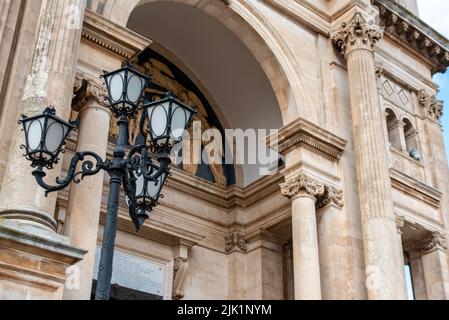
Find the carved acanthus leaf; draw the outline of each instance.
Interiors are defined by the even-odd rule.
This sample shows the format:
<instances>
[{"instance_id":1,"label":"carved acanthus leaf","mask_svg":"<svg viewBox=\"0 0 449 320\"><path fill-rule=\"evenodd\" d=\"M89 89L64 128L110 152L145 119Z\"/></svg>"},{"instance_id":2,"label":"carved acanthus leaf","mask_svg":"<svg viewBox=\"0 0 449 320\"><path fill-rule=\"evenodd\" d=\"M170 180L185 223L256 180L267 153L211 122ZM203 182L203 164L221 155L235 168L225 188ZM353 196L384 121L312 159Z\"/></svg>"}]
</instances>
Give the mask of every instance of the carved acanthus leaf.
<instances>
[{"instance_id":1,"label":"carved acanthus leaf","mask_svg":"<svg viewBox=\"0 0 449 320\"><path fill-rule=\"evenodd\" d=\"M362 14L357 12L351 22L347 23L346 22L342 23L342 29L335 33L332 38L338 48L343 56L346 56L353 51L358 49L373 50L374 45L382 38L383 33L383 29L375 24L372 20L368 21L364 18Z\"/></svg>"},{"instance_id":2,"label":"carved acanthus leaf","mask_svg":"<svg viewBox=\"0 0 449 320\"><path fill-rule=\"evenodd\" d=\"M418 100L420 105L424 110L425 108L426 115L431 119L435 121L440 121L443 115L443 111L444 107L443 102L437 99L435 95L429 95L425 90L421 90L417 93L418 95Z\"/></svg>"},{"instance_id":3,"label":"carved acanthus leaf","mask_svg":"<svg viewBox=\"0 0 449 320\"><path fill-rule=\"evenodd\" d=\"M433 232L428 236L421 241L418 245L418 250L422 253L429 253L436 250L441 250L446 251L448 247L447 244L447 236L444 234L440 232Z\"/></svg>"},{"instance_id":4,"label":"carved acanthus leaf","mask_svg":"<svg viewBox=\"0 0 449 320\"><path fill-rule=\"evenodd\" d=\"M317 208L322 208L332 203L341 208L344 206L343 197L343 191L336 188L332 186L325 186L325 190L324 194L320 197L318 198L317 203Z\"/></svg>"},{"instance_id":5,"label":"carved acanthus leaf","mask_svg":"<svg viewBox=\"0 0 449 320\"><path fill-rule=\"evenodd\" d=\"M75 77L74 94L74 98L72 102L72 109L75 111L80 111L87 104L90 99L93 99L99 106L108 107L108 94L106 89L104 85L99 81L88 79L78 75Z\"/></svg>"},{"instance_id":6,"label":"carved acanthus leaf","mask_svg":"<svg viewBox=\"0 0 449 320\"><path fill-rule=\"evenodd\" d=\"M420 57L431 65L432 73L442 72L443 74L449 65L449 53L447 44L445 39L432 29L416 17L396 1L375 0L371 0L372 4L379 7L379 19L381 24L385 26L385 36L399 44L402 47L410 51L414 54Z\"/></svg>"},{"instance_id":7,"label":"carved acanthus leaf","mask_svg":"<svg viewBox=\"0 0 449 320\"><path fill-rule=\"evenodd\" d=\"M244 238L244 237L241 233L237 231L233 231L232 233L228 235L225 239L225 249L227 253L231 252L235 247L239 248L242 252L246 252L247 250L247 242Z\"/></svg>"},{"instance_id":8,"label":"carved acanthus leaf","mask_svg":"<svg viewBox=\"0 0 449 320\"><path fill-rule=\"evenodd\" d=\"M280 185L282 194L290 199L294 198L300 194L303 193L310 195L316 198L323 196L325 192L325 186L317 181L313 179L308 177L305 174L301 173L289 179L285 182Z\"/></svg>"}]
</instances>

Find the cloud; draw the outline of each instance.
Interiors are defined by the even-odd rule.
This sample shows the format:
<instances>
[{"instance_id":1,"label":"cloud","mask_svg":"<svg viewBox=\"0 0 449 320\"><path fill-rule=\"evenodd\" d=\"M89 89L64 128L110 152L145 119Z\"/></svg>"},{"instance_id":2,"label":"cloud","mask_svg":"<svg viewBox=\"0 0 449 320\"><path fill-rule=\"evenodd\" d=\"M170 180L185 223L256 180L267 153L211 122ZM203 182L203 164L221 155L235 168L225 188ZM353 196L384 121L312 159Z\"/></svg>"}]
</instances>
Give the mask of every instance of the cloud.
<instances>
[{"instance_id":1,"label":"cloud","mask_svg":"<svg viewBox=\"0 0 449 320\"><path fill-rule=\"evenodd\" d=\"M445 0L418 0L418 5L420 18L432 27L437 31L449 38L449 21L448 17L449 9L449 1Z\"/></svg>"}]
</instances>

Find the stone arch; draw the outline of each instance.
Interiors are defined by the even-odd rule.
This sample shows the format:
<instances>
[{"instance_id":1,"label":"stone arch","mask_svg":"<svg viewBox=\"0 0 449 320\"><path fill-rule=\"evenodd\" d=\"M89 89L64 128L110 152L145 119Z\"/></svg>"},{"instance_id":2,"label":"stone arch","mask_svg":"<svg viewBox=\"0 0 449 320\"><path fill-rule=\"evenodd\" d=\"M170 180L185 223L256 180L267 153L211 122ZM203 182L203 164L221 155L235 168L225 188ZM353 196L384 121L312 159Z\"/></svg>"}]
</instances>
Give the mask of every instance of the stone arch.
<instances>
[{"instance_id":1,"label":"stone arch","mask_svg":"<svg viewBox=\"0 0 449 320\"><path fill-rule=\"evenodd\" d=\"M288 56L275 35L266 24L241 3L237 1L233 1L229 6L220 1L200 0L195 2L178 0L131 0L127 1L113 0L108 0L105 5L103 15L112 21L122 26L126 26L129 18L136 7L149 3L156 2L165 2L170 1L192 6L197 8L216 19L237 36L250 51L265 73L272 87L280 109L284 125L292 121L299 116L299 112L300 102L310 100L306 94L298 84L301 83L296 74Z\"/></svg>"},{"instance_id":2,"label":"stone arch","mask_svg":"<svg viewBox=\"0 0 449 320\"><path fill-rule=\"evenodd\" d=\"M416 129L416 125L414 123L408 116L403 116L402 121L404 124L404 135L406 151L410 154L419 150L419 143L418 134Z\"/></svg>"},{"instance_id":3,"label":"stone arch","mask_svg":"<svg viewBox=\"0 0 449 320\"><path fill-rule=\"evenodd\" d=\"M388 106L388 107L385 108L385 118L388 137L389 142L392 147L397 150L401 150L402 146L400 130L402 130L403 129L399 127L399 119L400 119L396 113L392 108Z\"/></svg>"}]
</instances>

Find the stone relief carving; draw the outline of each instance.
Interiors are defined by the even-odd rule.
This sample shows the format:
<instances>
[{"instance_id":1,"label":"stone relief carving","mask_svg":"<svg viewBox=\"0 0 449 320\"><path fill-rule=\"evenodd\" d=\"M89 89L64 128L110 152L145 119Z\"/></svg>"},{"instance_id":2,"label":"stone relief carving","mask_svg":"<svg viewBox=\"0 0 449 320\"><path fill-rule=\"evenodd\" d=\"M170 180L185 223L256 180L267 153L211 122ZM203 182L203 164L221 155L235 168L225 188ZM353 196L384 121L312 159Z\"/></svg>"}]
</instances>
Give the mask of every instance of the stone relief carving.
<instances>
[{"instance_id":1,"label":"stone relief carving","mask_svg":"<svg viewBox=\"0 0 449 320\"><path fill-rule=\"evenodd\" d=\"M151 77L153 82L156 86L147 89L146 93L152 96L153 100L157 100L164 96L169 91L173 92L183 103L196 109L197 113L193 120L201 122L201 132L197 132L196 136L201 137L207 129L218 129L209 123L206 109L201 100L195 93L188 89L178 82L169 67L160 61L155 59L150 59L142 65L143 72ZM188 130L190 138L183 141L182 145L182 149L186 151L182 156L183 170L193 175L197 174L199 160L194 157L198 156L194 151L194 139L193 134L194 126L190 126ZM196 142L205 149L210 148L211 152L205 152L211 159L208 159L209 167L214 178L216 184L226 186L227 182L223 167L221 163L216 163L213 159L224 157L220 154L215 156L214 152L219 152L220 148L216 147L212 148L214 143L223 143L220 141L216 141L212 140L209 144L205 145L200 141ZM130 145L134 145L140 133L140 120L142 116L142 110L135 118L130 121L128 133ZM118 133L118 127L114 119L111 120L110 135L116 137ZM176 159L177 154L173 155ZM176 162L175 158L172 162Z\"/></svg>"},{"instance_id":2,"label":"stone relief carving","mask_svg":"<svg viewBox=\"0 0 449 320\"><path fill-rule=\"evenodd\" d=\"M306 176L305 174L301 173L289 179L284 183L280 184L282 195L290 199L294 198L301 193L305 193L317 198L323 196L325 192L325 186L317 181L313 179Z\"/></svg>"},{"instance_id":3,"label":"stone relief carving","mask_svg":"<svg viewBox=\"0 0 449 320\"><path fill-rule=\"evenodd\" d=\"M392 164L393 168L408 175L409 176L421 182L425 182L425 173L424 168L422 164L418 164L416 160L414 160L409 156L397 151L392 149L391 152L392 160Z\"/></svg>"},{"instance_id":4,"label":"stone relief carving","mask_svg":"<svg viewBox=\"0 0 449 320\"><path fill-rule=\"evenodd\" d=\"M72 109L77 112L81 110L87 103L89 99L94 99L99 106L108 107L108 94L104 84L99 81L87 78L81 75L77 75L75 78L74 91L74 98L72 101Z\"/></svg>"},{"instance_id":5,"label":"stone relief carving","mask_svg":"<svg viewBox=\"0 0 449 320\"><path fill-rule=\"evenodd\" d=\"M444 72L449 64L449 53L446 49L431 38L429 30L425 30L426 26L419 26L419 23L410 23L405 20L407 15L408 14L398 14L398 10L394 9L394 2L388 1L372 0L373 4L379 7L380 17L379 15L380 21L385 27L385 35L416 54L422 57L433 65L432 70L434 73L439 72Z\"/></svg>"},{"instance_id":6,"label":"stone relief carving","mask_svg":"<svg viewBox=\"0 0 449 320\"><path fill-rule=\"evenodd\" d=\"M418 245L418 250L422 253L424 254L432 252L436 250L439 250L446 251L448 247L447 244L447 237L444 233L440 232L433 232L428 236L421 241Z\"/></svg>"},{"instance_id":7,"label":"stone relief carving","mask_svg":"<svg viewBox=\"0 0 449 320\"><path fill-rule=\"evenodd\" d=\"M316 198L317 202L316 203L317 208L322 208L332 203L340 207L344 207L343 196L343 191L336 188L332 186L325 185L307 176L303 173L301 173L291 178L284 183L280 184L282 195L290 199L294 198L300 194L303 193L307 194Z\"/></svg>"},{"instance_id":8,"label":"stone relief carving","mask_svg":"<svg viewBox=\"0 0 449 320\"><path fill-rule=\"evenodd\" d=\"M429 95L425 90L421 90L417 93L418 97L418 100L420 105L425 111L427 116L431 119L435 121L440 121L442 116L443 116L443 102L437 99L435 95Z\"/></svg>"},{"instance_id":9,"label":"stone relief carving","mask_svg":"<svg viewBox=\"0 0 449 320\"><path fill-rule=\"evenodd\" d=\"M242 252L246 252L247 250L247 241L246 241L241 233L237 231L233 231L232 233L225 238L225 249L228 254L230 252L236 247L242 251Z\"/></svg>"},{"instance_id":10,"label":"stone relief carving","mask_svg":"<svg viewBox=\"0 0 449 320\"><path fill-rule=\"evenodd\" d=\"M172 298L175 300L179 300L183 298L184 296L184 291L182 290L182 286L186 275L188 266L188 262L187 258L182 257L178 257L174 259L173 280L173 288L172 293L173 291Z\"/></svg>"},{"instance_id":11,"label":"stone relief carving","mask_svg":"<svg viewBox=\"0 0 449 320\"><path fill-rule=\"evenodd\" d=\"M318 208L322 208L332 203L341 208L344 206L343 197L343 191L339 190L332 186L325 186L325 190L324 195L320 198L318 199L317 206Z\"/></svg>"},{"instance_id":12,"label":"stone relief carving","mask_svg":"<svg viewBox=\"0 0 449 320\"><path fill-rule=\"evenodd\" d=\"M405 225L405 217L401 216L396 216L396 225L398 233L401 234L404 232L402 231Z\"/></svg>"},{"instance_id":13,"label":"stone relief carving","mask_svg":"<svg viewBox=\"0 0 449 320\"><path fill-rule=\"evenodd\" d=\"M333 35L332 39L340 51L341 55L346 56L356 49L364 49L373 50L374 45L382 38L383 33L383 29L373 23L375 21L367 21L359 11L349 23L343 22L342 25L342 29Z\"/></svg>"}]
</instances>

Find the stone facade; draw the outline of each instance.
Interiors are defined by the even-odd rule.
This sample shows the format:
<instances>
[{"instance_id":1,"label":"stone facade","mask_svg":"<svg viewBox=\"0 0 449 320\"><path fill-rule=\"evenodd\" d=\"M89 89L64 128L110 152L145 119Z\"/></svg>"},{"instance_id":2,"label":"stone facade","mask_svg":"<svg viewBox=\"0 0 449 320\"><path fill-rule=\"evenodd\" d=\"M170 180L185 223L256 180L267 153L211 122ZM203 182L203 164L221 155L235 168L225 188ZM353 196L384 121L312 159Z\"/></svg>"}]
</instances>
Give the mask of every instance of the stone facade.
<instances>
[{"instance_id":1,"label":"stone facade","mask_svg":"<svg viewBox=\"0 0 449 320\"><path fill-rule=\"evenodd\" d=\"M164 198L137 234L127 213L125 198L121 198L118 225L117 250L130 259L118 286L168 299L408 299L449 299L449 277L447 236L449 229L449 174L440 121L444 105L435 98L438 89L431 77L449 67L449 41L420 21L415 0L226 0L165 1L117 0L6 0L0 2L0 134L3 138L0 144L0 299L90 299L97 251L101 241L108 191L108 176L98 175L47 198L31 176L31 169L22 154L23 135L16 124L20 114L32 115L53 104L62 118L80 119L80 127L68 142L62 164L49 175L49 180L66 173L72 155L78 151L94 151L104 157L111 156L116 128L106 102L106 92L98 77L102 70L116 70L127 60L151 76L158 87L148 94L156 95L167 89L175 92L184 102L199 106L198 120L208 129L279 129L275 142L284 162L279 170L269 175L252 176L251 167L235 163L232 167L178 165L164 188ZM125 271L138 273L140 268L152 269L151 287L135 285ZM166 28L158 27L158 17L177 24ZM137 139L135 122L129 129L129 140ZM191 37L180 37L178 27L191 32ZM193 33L204 32L203 44ZM195 26L198 18L208 25ZM217 49L226 42L226 53ZM414 286L408 285L406 270ZM267 144L274 147L272 134Z\"/></svg>"}]
</instances>

